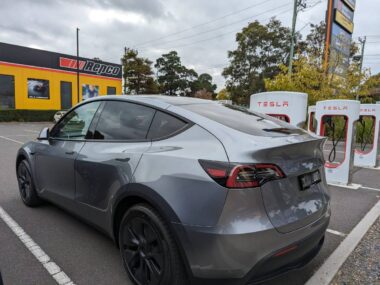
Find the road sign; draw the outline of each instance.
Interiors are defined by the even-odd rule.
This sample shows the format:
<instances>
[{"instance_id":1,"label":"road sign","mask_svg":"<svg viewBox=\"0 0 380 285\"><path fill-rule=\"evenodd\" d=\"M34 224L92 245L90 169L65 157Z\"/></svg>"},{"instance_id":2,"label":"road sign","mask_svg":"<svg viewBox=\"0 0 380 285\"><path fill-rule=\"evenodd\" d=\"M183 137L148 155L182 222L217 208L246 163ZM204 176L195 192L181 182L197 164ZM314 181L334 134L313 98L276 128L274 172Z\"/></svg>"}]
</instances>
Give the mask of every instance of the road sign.
<instances>
[{"instance_id":1,"label":"road sign","mask_svg":"<svg viewBox=\"0 0 380 285\"><path fill-rule=\"evenodd\" d=\"M329 74L335 74L341 77L345 77L349 64L349 60L351 48L352 35L354 27L353 18L354 20L354 9L356 0L329 0L328 4L326 37L325 50L325 61L324 65Z\"/></svg>"}]
</instances>

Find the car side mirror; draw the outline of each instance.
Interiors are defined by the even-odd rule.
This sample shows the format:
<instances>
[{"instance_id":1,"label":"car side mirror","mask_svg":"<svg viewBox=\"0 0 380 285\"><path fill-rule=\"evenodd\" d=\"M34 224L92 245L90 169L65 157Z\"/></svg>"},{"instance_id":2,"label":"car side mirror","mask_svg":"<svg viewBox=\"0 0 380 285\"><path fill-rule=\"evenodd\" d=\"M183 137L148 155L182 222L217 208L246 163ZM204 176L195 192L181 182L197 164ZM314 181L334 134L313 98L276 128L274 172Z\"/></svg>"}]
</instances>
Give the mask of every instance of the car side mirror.
<instances>
[{"instance_id":1,"label":"car side mirror","mask_svg":"<svg viewBox=\"0 0 380 285\"><path fill-rule=\"evenodd\" d=\"M49 138L49 129L50 128L46 127L42 129L37 138L39 140L48 140Z\"/></svg>"}]
</instances>

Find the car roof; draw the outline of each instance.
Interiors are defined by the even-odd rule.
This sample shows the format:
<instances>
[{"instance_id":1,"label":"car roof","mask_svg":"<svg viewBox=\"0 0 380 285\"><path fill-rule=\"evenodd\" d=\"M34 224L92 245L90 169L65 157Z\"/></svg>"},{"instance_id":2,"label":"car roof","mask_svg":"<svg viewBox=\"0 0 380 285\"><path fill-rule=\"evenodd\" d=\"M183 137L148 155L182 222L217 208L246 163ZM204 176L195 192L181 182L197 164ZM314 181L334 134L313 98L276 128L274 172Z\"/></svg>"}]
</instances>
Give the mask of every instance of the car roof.
<instances>
[{"instance_id":1,"label":"car roof","mask_svg":"<svg viewBox=\"0 0 380 285\"><path fill-rule=\"evenodd\" d=\"M183 105L198 104L211 104L216 102L209 100L196 98L179 96L155 95L110 95L108 96L100 96L89 100L123 100L131 102L138 102L147 104L163 108L164 106L169 107L169 105L179 106ZM85 101L88 102L88 100Z\"/></svg>"}]
</instances>

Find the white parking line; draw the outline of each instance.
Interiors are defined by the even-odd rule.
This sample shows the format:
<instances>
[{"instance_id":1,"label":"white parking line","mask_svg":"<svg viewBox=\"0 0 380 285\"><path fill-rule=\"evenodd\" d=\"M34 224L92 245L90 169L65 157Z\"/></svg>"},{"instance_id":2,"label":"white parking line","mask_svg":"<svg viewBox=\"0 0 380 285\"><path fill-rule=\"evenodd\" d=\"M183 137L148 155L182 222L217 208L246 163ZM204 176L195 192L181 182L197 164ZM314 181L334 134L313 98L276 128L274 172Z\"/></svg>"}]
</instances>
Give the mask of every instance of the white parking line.
<instances>
[{"instance_id":1,"label":"white parking line","mask_svg":"<svg viewBox=\"0 0 380 285\"><path fill-rule=\"evenodd\" d=\"M380 215L380 200L375 205L364 217L355 227L350 233L333 252L322 265L315 273L304 285L328 285L334 277L340 268L351 253L356 247L366 233Z\"/></svg>"},{"instance_id":2,"label":"white parking line","mask_svg":"<svg viewBox=\"0 0 380 285\"><path fill-rule=\"evenodd\" d=\"M335 230L329 229L326 230L326 231L332 234L337 235L342 237L346 237L346 234Z\"/></svg>"},{"instance_id":3,"label":"white parking line","mask_svg":"<svg viewBox=\"0 0 380 285\"><path fill-rule=\"evenodd\" d=\"M34 130L24 129L24 131L34 133L39 133L39 131Z\"/></svg>"},{"instance_id":4,"label":"white parking line","mask_svg":"<svg viewBox=\"0 0 380 285\"><path fill-rule=\"evenodd\" d=\"M376 191L380 191L380 189L376 188L369 187L365 186L361 186L360 188L371 190Z\"/></svg>"},{"instance_id":5,"label":"white parking line","mask_svg":"<svg viewBox=\"0 0 380 285\"><path fill-rule=\"evenodd\" d=\"M20 144L24 145L23 144L25 143L23 142L9 138L8 137L0 136L0 138L10 141Z\"/></svg>"},{"instance_id":6,"label":"white parking line","mask_svg":"<svg viewBox=\"0 0 380 285\"><path fill-rule=\"evenodd\" d=\"M60 268L31 238L7 213L1 206L0 208L0 217L13 232L25 246L45 268L51 276L55 279L58 284L63 285L75 285L71 280Z\"/></svg>"}]
</instances>

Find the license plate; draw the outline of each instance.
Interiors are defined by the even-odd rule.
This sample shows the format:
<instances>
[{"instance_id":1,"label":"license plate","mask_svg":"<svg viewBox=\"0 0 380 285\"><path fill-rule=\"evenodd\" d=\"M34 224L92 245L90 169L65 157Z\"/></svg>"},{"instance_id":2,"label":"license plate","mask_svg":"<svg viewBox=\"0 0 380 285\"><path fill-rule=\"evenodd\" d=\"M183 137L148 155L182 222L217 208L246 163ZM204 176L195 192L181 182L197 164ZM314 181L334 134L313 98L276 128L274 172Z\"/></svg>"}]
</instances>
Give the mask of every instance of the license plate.
<instances>
[{"instance_id":1,"label":"license plate","mask_svg":"<svg viewBox=\"0 0 380 285\"><path fill-rule=\"evenodd\" d=\"M321 178L319 170L317 170L300 176L299 175L299 180L301 188L301 190L305 190L309 188L314 184L316 184L320 182L321 180Z\"/></svg>"}]
</instances>

